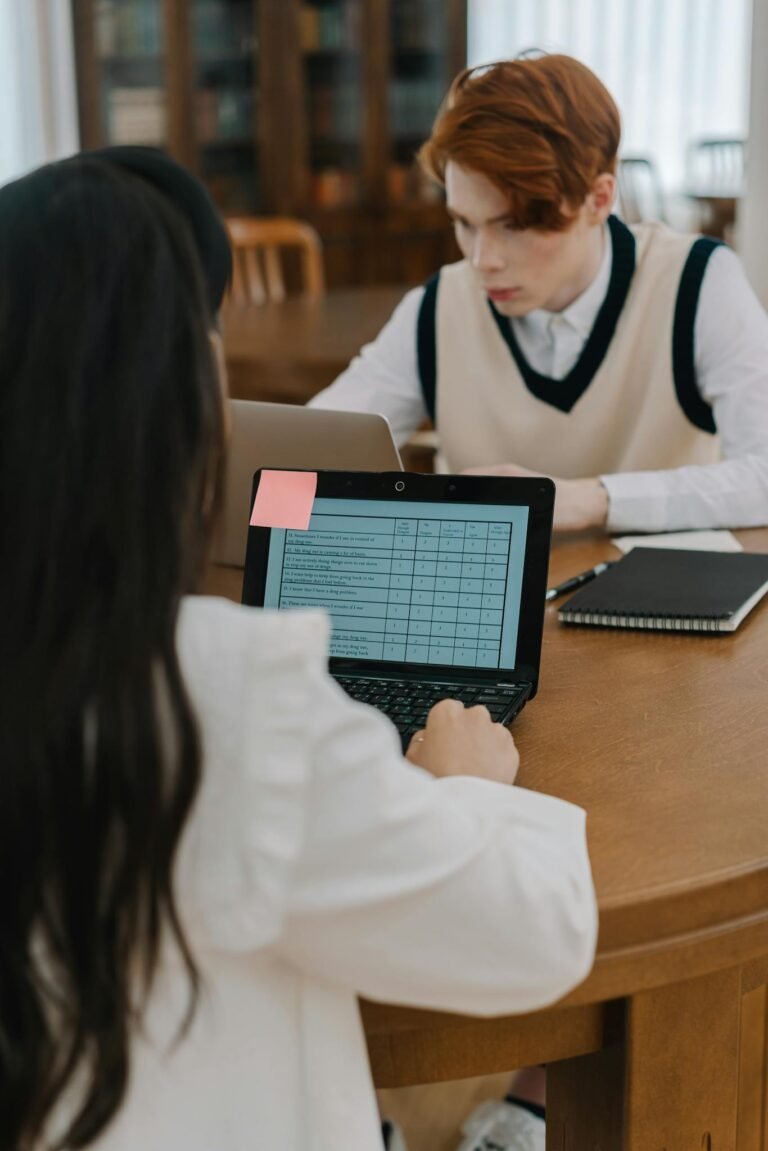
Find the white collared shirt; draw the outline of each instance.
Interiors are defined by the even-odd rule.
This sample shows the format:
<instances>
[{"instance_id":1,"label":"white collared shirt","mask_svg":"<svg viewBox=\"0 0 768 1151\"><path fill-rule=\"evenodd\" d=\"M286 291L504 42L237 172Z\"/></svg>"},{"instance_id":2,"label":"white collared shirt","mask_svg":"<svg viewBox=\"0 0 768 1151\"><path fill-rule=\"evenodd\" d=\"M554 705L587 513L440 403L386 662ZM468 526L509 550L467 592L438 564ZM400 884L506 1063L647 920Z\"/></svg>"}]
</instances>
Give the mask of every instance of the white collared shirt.
<instances>
[{"instance_id":1,"label":"white collared shirt","mask_svg":"<svg viewBox=\"0 0 768 1151\"><path fill-rule=\"evenodd\" d=\"M711 254L702 282L694 330L694 362L697 385L704 400L712 406L720 438L723 460L711 465L600 476L609 494L609 531L660 531L690 528L749 527L768 523L768 317L750 286L737 255L722 246ZM388 418L397 442L403 444L427 417L417 364L416 329L424 288L409 291L375 341L364 347L345 372L327 389L311 400L312 406L379 412ZM612 267L612 247L608 228L599 272L587 289L561 314L538 310L510 322L523 354L536 371L553 379L564 379L582 352L607 292Z\"/></svg>"},{"instance_id":2,"label":"white collared shirt","mask_svg":"<svg viewBox=\"0 0 768 1151\"><path fill-rule=\"evenodd\" d=\"M588 287L566 308L559 313L538 309L512 322L514 333L521 351L530 364L541 374L556 380L564 379L577 361L594 325L596 318L609 287L612 263L612 248L610 232L606 225L604 232L603 254L598 272Z\"/></svg>"}]
</instances>

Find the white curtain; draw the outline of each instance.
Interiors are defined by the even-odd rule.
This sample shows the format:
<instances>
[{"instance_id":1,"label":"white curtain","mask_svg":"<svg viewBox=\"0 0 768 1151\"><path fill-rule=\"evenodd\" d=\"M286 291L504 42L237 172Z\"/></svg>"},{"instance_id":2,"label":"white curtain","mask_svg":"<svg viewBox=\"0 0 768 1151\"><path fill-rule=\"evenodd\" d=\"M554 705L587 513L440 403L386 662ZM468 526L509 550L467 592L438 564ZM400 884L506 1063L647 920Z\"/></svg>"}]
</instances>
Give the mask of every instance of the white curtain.
<instances>
[{"instance_id":1,"label":"white curtain","mask_svg":"<svg viewBox=\"0 0 768 1151\"><path fill-rule=\"evenodd\" d=\"M685 185L685 155L690 141L704 137L747 137L748 119L751 0L469 0L468 36L470 65L511 57L529 48L565 52L582 60L597 73L615 97L623 117L623 154L643 154L655 160L666 188L677 191Z\"/></svg>"},{"instance_id":2,"label":"white curtain","mask_svg":"<svg viewBox=\"0 0 768 1151\"><path fill-rule=\"evenodd\" d=\"M0 185L40 164L77 151L78 145L76 94L73 43L69 0L0 0Z\"/></svg>"},{"instance_id":3,"label":"white curtain","mask_svg":"<svg viewBox=\"0 0 768 1151\"><path fill-rule=\"evenodd\" d=\"M737 230L740 236L740 246L748 276L763 305L768 309L768 227L766 223L766 205L768 201L768 74L765 66L764 49L768 39L768 0L754 0L752 39L751 112L751 131L745 195L740 202L737 215Z\"/></svg>"}]
</instances>

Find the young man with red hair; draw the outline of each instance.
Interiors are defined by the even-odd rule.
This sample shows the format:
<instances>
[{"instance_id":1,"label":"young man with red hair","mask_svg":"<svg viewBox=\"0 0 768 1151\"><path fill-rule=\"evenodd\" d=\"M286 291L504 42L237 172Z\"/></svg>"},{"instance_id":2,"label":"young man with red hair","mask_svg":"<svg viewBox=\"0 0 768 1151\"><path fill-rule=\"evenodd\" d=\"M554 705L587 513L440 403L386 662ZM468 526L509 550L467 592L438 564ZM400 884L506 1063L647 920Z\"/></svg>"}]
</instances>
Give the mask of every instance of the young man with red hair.
<instances>
[{"instance_id":1,"label":"young man with red hair","mask_svg":"<svg viewBox=\"0 0 768 1151\"><path fill-rule=\"evenodd\" d=\"M420 158L425 169L444 186L463 261L444 267L426 286L408 293L381 334L314 403L318 406L382 412L402 443L429 415L436 424L446 469L506 474L546 473L558 479L555 527L566 530L602 526L611 531L661 531L690 528L745 527L768 523L768 320L733 252L713 239L685 235L653 222L629 228L612 213L621 120L611 95L591 71L570 56L552 55L508 61L462 72L454 82Z\"/></svg>"},{"instance_id":2,"label":"young man with red hair","mask_svg":"<svg viewBox=\"0 0 768 1151\"><path fill-rule=\"evenodd\" d=\"M613 214L621 118L610 94L590 69L568 56L546 54L463 71L454 82L419 159L443 187L464 260L442 268L426 285L407 294L382 332L312 405L384 413L402 443L430 416L438 429L443 463L448 470L503 474L546 473L557 480L555 526L561 530L603 527L609 531L666 531L691 528L744 527L768 523L768 320L732 250L712 239L682 234L656 223L628 227ZM518 1072L506 1103L482 1108L469 1118L461 1151L544 1149L544 1074L539 1068Z\"/></svg>"}]
</instances>

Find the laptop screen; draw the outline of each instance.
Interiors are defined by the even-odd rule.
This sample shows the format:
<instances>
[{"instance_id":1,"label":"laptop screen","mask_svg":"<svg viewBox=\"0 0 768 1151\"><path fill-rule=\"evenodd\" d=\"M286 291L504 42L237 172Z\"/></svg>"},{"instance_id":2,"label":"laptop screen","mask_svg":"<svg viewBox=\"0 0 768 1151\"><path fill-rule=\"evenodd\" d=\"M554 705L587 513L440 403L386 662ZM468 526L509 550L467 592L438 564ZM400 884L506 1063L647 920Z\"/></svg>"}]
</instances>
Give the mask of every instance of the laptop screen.
<instances>
[{"instance_id":1,"label":"laptop screen","mask_svg":"<svg viewBox=\"0 0 768 1151\"><path fill-rule=\"evenodd\" d=\"M506 679L511 671L535 693L538 683L546 585L555 488L546 478L433 475L396 472L375 473L319 471L308 529L250 526L243 585L243 603L275 609L325 608L331 616L331 670L371 672L375 668L420 676L425 667L440 669L441 678ZM262 473L255 473L253 493L257 491Z\"/></svg>"},{"instance_id":2,"label":"laptop screen","mask_svg":"<svg viewBox=\"0 0 768 1151\"><path fill-rule=\"evenodd\" d=\"M529 512L528 506L317 497L307 531L271 529L263 601L265 607L284 609L318 607L328 609L332 623L331 656L340 659L486 669L514 668L517 661L523 579Z\"/></svg>"}]
</instances>

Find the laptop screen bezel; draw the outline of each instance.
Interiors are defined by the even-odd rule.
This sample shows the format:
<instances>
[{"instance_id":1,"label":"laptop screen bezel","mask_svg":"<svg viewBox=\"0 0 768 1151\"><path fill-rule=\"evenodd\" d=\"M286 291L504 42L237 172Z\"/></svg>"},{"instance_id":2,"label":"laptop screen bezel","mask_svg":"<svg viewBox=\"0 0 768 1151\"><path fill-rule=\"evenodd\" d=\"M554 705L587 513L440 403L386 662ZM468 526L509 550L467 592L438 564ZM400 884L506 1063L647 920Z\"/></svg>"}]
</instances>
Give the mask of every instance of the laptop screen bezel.
<instances>
[{"instance_id":1,"label":"laptop screen bezel","mask_svg":"<svg viewBox=\"0 0 768 1151\"><path fill-rule=\"evenodd\" d=\"M330 657L330 671L339 672L375 667L383 672L398 670L417 676L465 677L467 672L496 681L502 678L529 684L531 698L535 694L538 684L555 487L550 479L487 476L438 475L399 472L373 473L323 471L317 473L317 497L335 499L354 499L413 502L520 506L528 508L528 517L515 668L469 669L448 665L359 660ZM242 594L242 603L252 606L264 607L271 529L249 526ZM254 473L251 501L253 507L261 471Z\"/></svg>"}]
</instances>

